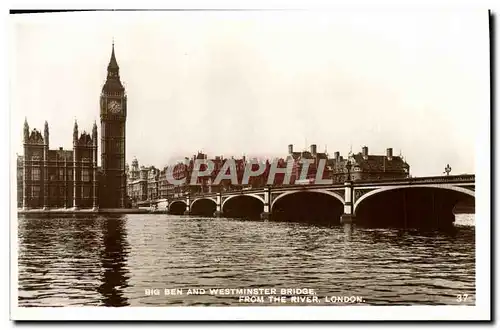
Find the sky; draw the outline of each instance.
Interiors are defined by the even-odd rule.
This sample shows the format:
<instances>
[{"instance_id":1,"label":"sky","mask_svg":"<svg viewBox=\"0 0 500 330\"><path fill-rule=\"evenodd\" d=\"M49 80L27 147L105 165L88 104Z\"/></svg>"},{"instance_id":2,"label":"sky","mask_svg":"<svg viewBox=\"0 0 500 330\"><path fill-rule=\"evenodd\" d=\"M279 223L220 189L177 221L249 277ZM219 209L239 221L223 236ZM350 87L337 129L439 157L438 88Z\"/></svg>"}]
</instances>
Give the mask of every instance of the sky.
<instances>
[{"instance_id":1,"label":"sky","mask_svg":"<svg viewBox=\"0 0 500 330\"><path fill-rule=\"evenodd\" d=\"M99 97L105 78L113 39L121 78L128 96L126 159L129 164L135 156L140 164L161 167L202 151L214 156L284 157L289 143L297 152L314 144L331 155L338 150L345 156L351 150L358 153L365 144L371 154L384 154L389 147L406 158L413 176L441 175L447 163L453 168L451 174L474 173L476 155L485 144L477 139L481 128L479 116L489 113L489 70L488 17L486 11L366 11L223 11L171 11L167 12L103 12L11 15L10 80L11 153L22 153L22 130L25 116L31 128L42 130L45 119L50 124L50 149L71 149L74 119L78 120L80 129L90 131L95 119L99 127Z\"/></svg>"}]
</instances>

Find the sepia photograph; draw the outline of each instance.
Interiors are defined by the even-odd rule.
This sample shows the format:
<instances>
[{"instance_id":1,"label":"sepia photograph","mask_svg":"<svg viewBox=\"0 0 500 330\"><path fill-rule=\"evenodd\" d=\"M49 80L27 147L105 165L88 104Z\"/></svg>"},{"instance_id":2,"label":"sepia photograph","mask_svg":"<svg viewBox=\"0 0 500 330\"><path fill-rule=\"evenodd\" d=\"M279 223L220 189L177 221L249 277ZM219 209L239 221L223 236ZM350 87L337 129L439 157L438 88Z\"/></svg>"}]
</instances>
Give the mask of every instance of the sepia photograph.
<instances>
[{"instance_id":1,"label":"sepia photograph","mask_svg":"<svg viewBox=\"0 0 500 330\"><path fill-rule=\"evenodd\" d=\"M409 320L481 320L490 318L490 35L491 13L487 10L186 10L111 10L44 12L11 10L9 17L8 84L10 141L10 174L11 318L15 320Z\"/></svg>"}]
</instances>

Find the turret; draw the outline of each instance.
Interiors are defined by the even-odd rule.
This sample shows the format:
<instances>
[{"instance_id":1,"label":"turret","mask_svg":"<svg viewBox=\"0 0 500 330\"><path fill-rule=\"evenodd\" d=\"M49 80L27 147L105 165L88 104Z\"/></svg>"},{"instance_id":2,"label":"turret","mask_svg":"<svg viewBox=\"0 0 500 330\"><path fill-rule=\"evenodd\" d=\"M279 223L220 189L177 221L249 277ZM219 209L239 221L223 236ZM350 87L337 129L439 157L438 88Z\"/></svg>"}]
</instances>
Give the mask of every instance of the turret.
<instances>
[{"instance_id":1,"label":"turret","mask_svg":"<svg viewBox=\"0 0 500 330\"><path fill-rule=\"evenodd\" d=\"M24 138L23 141L25 143L27 143L29 138L29 127L26 116L25 119L23 131Z\"/></svg>"},{"instance_id":2,"label":"turret","mask_svg":"<svg viewBox=\"0 0 500 330\"><path fill-rule=\"evenodd\" d=\"M48 123L49 122L45 121L44 126L44 142L47 147L49 146L49 130Z\"/></svg>"},{"instance_id":3,"label":"turret","mask_svg":"<svg viewBox=\"0 0 500 330\"><path fill-rule=\"evenodd\" d=\"M76 145L78 140L78 125L76 119L75 121L73 133L73 144Z\"/></svg>"},{"instance_id":4,"label":"turret","mask_svg":"<svg viewBox=\"0 0 500 330\"><path fill-rule=\"evenodd\" d=\"M92 141L94 146L97 146L97 126L95 120L93 125L92 132Z\"/></svg>"}]
</instances>

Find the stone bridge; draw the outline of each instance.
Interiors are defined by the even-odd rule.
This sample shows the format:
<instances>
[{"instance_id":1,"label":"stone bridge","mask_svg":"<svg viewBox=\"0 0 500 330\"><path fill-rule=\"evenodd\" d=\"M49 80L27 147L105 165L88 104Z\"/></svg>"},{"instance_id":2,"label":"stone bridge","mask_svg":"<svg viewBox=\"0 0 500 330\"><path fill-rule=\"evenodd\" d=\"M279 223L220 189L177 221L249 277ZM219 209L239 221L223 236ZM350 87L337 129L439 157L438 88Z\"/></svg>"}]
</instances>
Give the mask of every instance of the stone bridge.
<instances>
[{"instance_id":1,"label":"stone bridge","mask_svg":"<svg viewBox=\"0 0 500 330\"><path fill-rule=\"evenodd\" d=\"M472 208L475 202L475 175L458 175L454 176L422 177L394 180L360 181L347 181L343 184L325 185L318 184L277 186L246 190L183 196L174 198L143 202L141 206L155 206L156 210L177 214L190 214L204 216L244 217L280 220L325 222L330 223L343 223L349 226L353 221L368 226L398 226L406 228L419 227L443 228L454 224L454 207L458 204L465 204Z\"/></svg>"}]
</instances>

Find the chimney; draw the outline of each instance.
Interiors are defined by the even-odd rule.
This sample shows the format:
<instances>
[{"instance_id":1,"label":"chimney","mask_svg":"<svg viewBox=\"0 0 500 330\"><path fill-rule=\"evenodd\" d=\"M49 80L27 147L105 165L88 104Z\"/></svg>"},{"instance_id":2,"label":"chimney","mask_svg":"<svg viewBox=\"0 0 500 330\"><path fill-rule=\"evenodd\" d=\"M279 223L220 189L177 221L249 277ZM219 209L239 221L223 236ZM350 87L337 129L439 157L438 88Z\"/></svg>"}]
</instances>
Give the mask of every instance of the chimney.
<instances>
[{"instance_id":1,"label":"chimney","mask_svg":"<svg viewBox=\"0 0 500 330\"><path fill-rule=\"evenodd\" d=\"M63 149L63 147L59 147L59 150L62 151Z\"/></svg>"},{"instance_id":2,"label":"chimney","mask_svg":"<svg viewBox=\"0 0 500 330\"><path fill-rule=\"evenodd\" d=\"M288 147L288 153L291 155L293 152L293 144L289 144Z\"/></svg>"},{"instance_id":3,"label":"chimney","mask_svg":"<svg viewBox=\"0 0 500 330\"><path fill-rule=\"evenodd\" d=\"M367 159L368 157L368 148L367 146L363 146L362 149L362 153L363 159Z\"/></svg>"},{"instance_id":4,"label":"chimney","mask_svg":"<svg viewBox=\"0 0 500 330\"><path fill-rule=\"evenodd\" d=\"M310 147L310 151L312 155L316 155L317 153L317 146L316 144L312 144Z\"/></svg>"},{"instance_id":5,"label":"chimney","mask_svg":"<svg viewBox=\"0 0 500 330\"><path fill-rule=\"evenodd\" d=\"M337 161L341 160L340 159L340 154L337 150L335 153L334 151L334 159Z\"/></svg>"},{"instance_id":6,"label":"chimney","mask_svg":"<svg viewBox=\"0 0 500 330\"><path fill-rule=\"evenodd\" d=\"M391 148L387 148L387 158L388 160L392 160L393 153L393 149Z\"/></svg>"}]
</instances>

